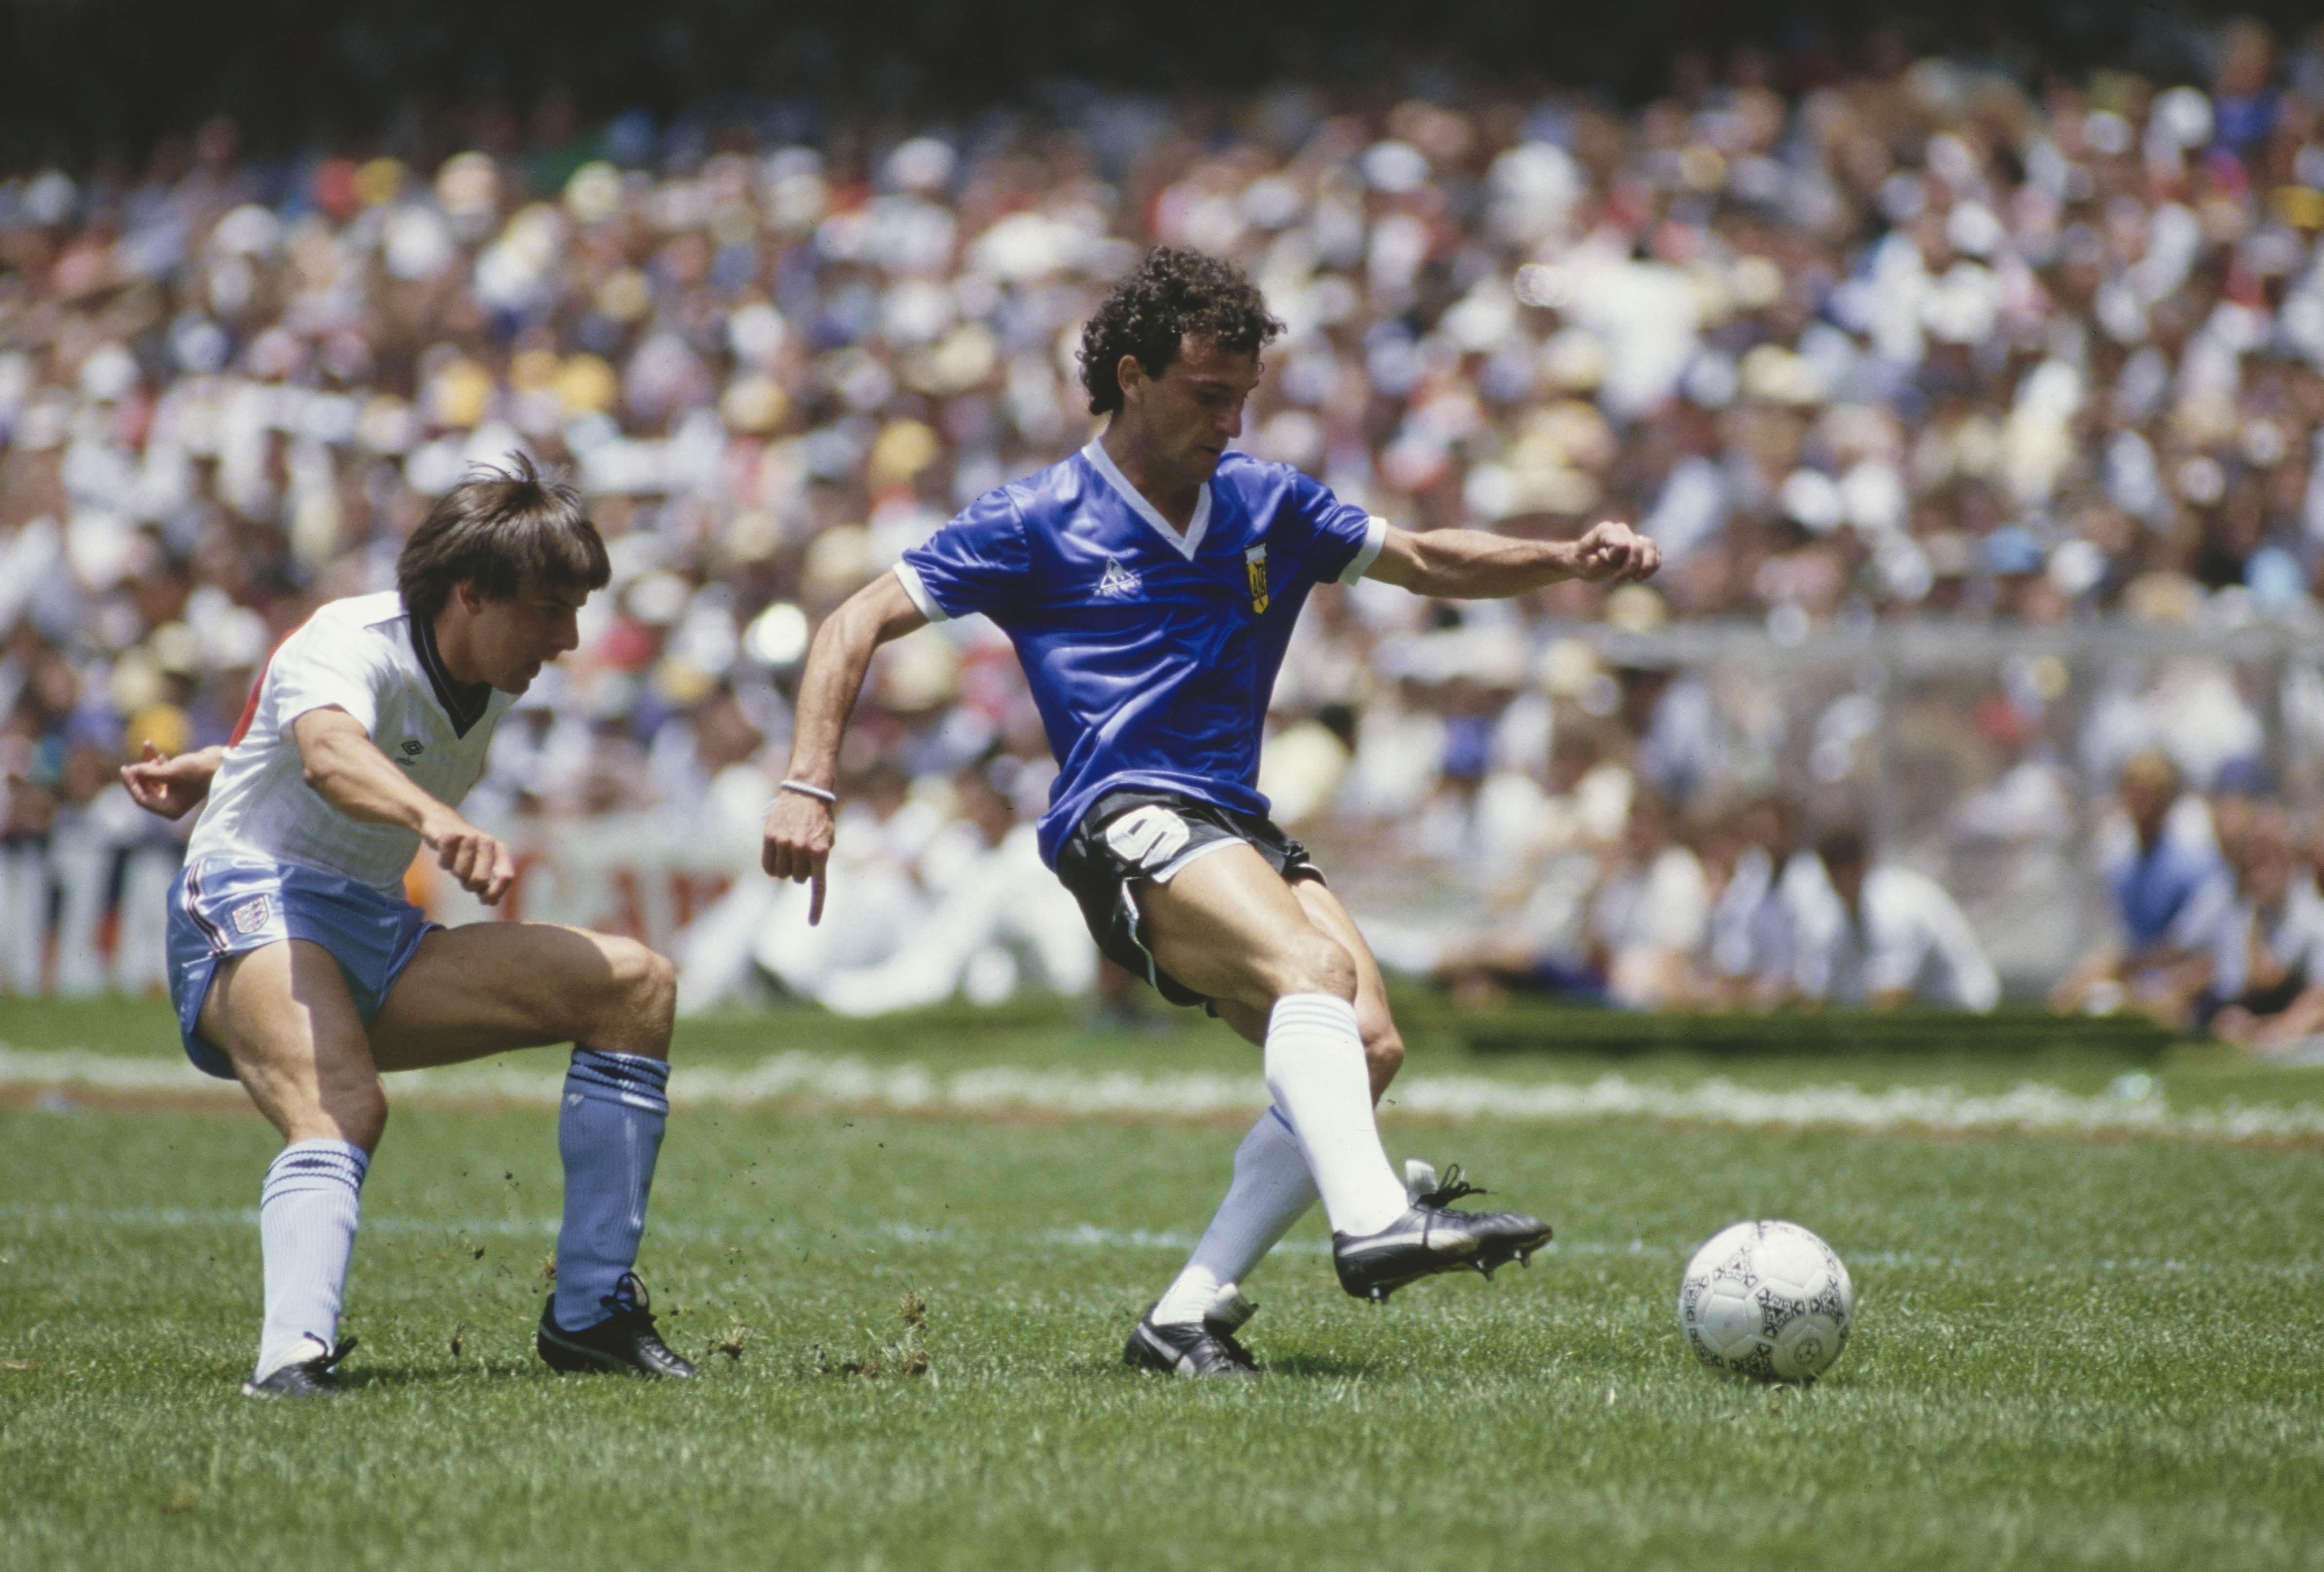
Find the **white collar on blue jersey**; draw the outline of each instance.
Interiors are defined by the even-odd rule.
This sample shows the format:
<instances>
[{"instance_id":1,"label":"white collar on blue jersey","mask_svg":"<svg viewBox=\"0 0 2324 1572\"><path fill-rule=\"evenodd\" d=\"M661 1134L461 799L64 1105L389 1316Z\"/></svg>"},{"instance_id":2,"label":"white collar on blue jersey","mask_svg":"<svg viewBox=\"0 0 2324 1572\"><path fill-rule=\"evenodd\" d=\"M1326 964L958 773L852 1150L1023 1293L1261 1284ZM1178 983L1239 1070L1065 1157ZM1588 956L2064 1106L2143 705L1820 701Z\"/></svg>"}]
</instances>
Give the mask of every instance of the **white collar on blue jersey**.
<instances>
[{"instance_id":1,"label":"white collar on blue jersey","mask_svg":"<svg viewBox=\"0 0 2324 1572\"><path fill-rule=\"evenodd\" d=\"M1183 537L1120 470L1098 439L1093 437L1082 453L1125 501L1176 549L1190 561L1194 558L1206 531L1212 510L1212 493L1207 482L1200 489L1190 523Z\"/></svg>"}]
</instances>

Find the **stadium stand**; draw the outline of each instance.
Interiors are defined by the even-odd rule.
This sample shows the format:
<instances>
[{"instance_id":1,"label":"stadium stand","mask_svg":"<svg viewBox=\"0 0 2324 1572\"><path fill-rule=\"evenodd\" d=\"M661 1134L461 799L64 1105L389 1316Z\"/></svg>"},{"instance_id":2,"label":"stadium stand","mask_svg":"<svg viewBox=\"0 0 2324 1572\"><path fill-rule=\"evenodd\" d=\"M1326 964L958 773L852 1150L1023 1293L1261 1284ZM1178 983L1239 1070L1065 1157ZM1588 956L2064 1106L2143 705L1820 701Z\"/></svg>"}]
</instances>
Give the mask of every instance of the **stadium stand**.
<instances>
[{"instance_id":1,"label":"stadium stand","mask_svg":"<svg viewBox=\"0 0 2324 1572\"><path fill-rule=\"evenodd\" d=\"M466 466L519 447L576 471L615 553L580 651L506 729L487 794L538 853L529 910L693 938L750 849L796 666L816 618L985 488L1061 456L1089 433L1071 358L1082 314L1146 244L1191 244L1240 259L1286 322L1243 439L1401 523L1565 529L1606 513L1639 519L1670 559L1655 587L1563 586L1510 608L1431 607L1359 589L1318 596L1286 666L1265 785L1379 924L1382 958L1418 973L1460 971L1462 946L1516 944L1546 977L1585 973L1612 931L1632 802L1655 804L1709 914L1738 858L1709 843L1771 794L1816 819L1869 815L1886 856L1941 876L2020 994L2062 974L2097 911L2120 765L2160 746L2198 793L2265 793L2307 809L2324 785L2324 678L2316 658L2324 486L2324 37L2242 22L2200 35L2174 66L2061 74L1873 43L1856 65L1752 51L1685 56L1633 107L1545 84L1370 92L1280 80L1214 92L1049 86L1022 111L840 117L730 94L585 121L586 93L478 94L485 108L247 153L235 120L54 163L26 145L0 188L0 742L10 781L0 844L0 988L152 987L152 896L175 843L107 784L146 740L171 751L223 738L270 647L320 600L387 586L399 541ZM904 932L937 905L918 861L952 813L958 771L1030 805L1051 771L1010 652L973 622L889 651L847 765L877 823ZM1660 952L1637 1000L1687 997ZM1706 980L1718 923L1683 924ZM1969 657L1941 672L1905 658L1926 645ZM818 960L861 980L882 952Z\"/></svg>"}]
</instances>

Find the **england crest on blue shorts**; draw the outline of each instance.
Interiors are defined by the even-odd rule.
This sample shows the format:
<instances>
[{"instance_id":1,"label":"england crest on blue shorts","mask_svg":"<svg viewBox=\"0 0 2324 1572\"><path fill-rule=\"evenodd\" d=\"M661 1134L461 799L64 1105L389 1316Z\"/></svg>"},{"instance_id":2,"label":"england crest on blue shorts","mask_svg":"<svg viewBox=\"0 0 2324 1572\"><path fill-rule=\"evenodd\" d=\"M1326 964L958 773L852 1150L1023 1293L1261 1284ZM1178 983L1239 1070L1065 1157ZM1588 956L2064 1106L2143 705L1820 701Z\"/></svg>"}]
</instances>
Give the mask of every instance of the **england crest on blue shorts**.
<instances>
[{"instance_id":1,"label":"england crest on blue shorts","mask_svg":"<svg viewBox=\"0 0 2324 1572\"><path fill-rule=\"evenodd\" d=\"M198 1070L224 1079L235 1078L229 1057L197 1032L200 1012L217 966L228 957L297 938L318 944L336 959L359 1015L367 1023L375 1016L432 924L397 890L390 891L302 866L247 858L211 856L188 862L171 888L167 939L171 989L186 1053Z\"/></svg>"}]
</instances>

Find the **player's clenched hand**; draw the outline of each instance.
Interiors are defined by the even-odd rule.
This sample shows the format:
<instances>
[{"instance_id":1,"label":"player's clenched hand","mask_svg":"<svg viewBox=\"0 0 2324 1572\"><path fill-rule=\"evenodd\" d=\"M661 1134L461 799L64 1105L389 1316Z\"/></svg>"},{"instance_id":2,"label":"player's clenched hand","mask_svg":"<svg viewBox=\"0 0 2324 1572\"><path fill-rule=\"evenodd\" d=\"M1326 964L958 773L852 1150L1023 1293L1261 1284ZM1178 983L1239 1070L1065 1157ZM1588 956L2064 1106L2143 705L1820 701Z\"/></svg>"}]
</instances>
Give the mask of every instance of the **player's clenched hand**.
<instances>
[{"instance_id":1,"label":"player's clenched hand","mask_svg":"<svg viewBox=\"0 0 2324 1572\"><path fill-rule=\"evenodd\" d=\"M835 833L830 807L818 800L785 791L770 805L764 830L761 861L763 871L775 878L811 883L809 924L819 924L825 896L826 863Z\"/></svg>"},{"instance_id":2,"label":"player's clenched hand","mask_svg":"<svg viewBox=\"0 0 2324 1572\"><path fill-rule=\"evenodd\" d=\"M172 757L163 753L151 740L143 741L141 759L120 768L119 774L133 800L142 808L167 819L177 820L191 810L206 797L218 762L212 749Z\"/></svg>"},{"instance_id":3,"label":"player's clenched hand","mask_svg":"<svg viewBox=\"0 0 2324 1572\"><path fill-rule=\"evenodd\" d=\"M454 816L424 838L437 850L439 866L486 906L496 905L513 883L516 870L514 857L502 841Z\"/></svg>"},{"instance_id":4,"label":"player's clenched hand","mask_svg":"<svg viewBox=\"0 0 2324 1572\"><path fill-rule=\"evenodd\" d=\"M1659 568L1660 552L1656 543L1618 521L1607 520L1595 525L1573 545L1572 560L1575 575L1590 583L1619 583L1641 581Z\"/></svg>"}]
</instances>

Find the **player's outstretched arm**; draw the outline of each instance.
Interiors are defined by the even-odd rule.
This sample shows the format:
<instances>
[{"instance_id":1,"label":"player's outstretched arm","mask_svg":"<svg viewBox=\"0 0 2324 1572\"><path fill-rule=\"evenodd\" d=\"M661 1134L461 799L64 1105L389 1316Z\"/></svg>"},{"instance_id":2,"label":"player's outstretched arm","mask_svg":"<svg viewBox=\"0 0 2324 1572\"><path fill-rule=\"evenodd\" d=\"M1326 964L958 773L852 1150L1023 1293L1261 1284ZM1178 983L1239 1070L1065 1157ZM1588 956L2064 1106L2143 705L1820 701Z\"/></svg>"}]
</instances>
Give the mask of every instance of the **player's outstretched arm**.
<instances>
[{"instance_id":1,"label":"player's outstretched arm","mask_svg":"<svg viewBox=\"0 0 2324 1572\"><path fill-rule=\"evenodd\" d=\"M150 740L146 740L139 761L121 767L120 776L133 800L141 807L168 820L180 819L205 800L212 780L222 761L226 749L220 745L174 756L166 755Z\"/></svg>"},{"instance_id":2,"label":"player's outstretched arm","mask_svg":"<svg viewBox=\"0 0 2324 1572\"><path fill-rule=\"evenodd\" d=\"M1598 584L1635 582L1651 575L1660 565L1659 546L1623 523L1610 520L1598 523L1574 541L1544 541L1505 537L1477 529L1446 529L1417 534L1389 526L1382 548L1364 576L1399 585L1419 594L1443 599L1508 598L1573 577Z\"/></svg>"},{"instance_id":3,"label":"player's outstretched arm","mask_svg":"<svg viewBox=\"0 0 2324 1572\"><path fill-rule=\"evenodd\" d=\"M877 647L925 626L927 621L891 571L858 592L825 620L813 641L800 686L786 779L825 793L833 789L841 742ZM780 790L770 809L763 833L761 868L772 878L811 883L809 923L819 922L824 900L825 869L835 833L832 804L805 792Z\"/></svg>"},{"instance_id":4,"label":"player's outstretched arm","mask_svg":"<svg viewBox=\"0 0 2324 1572\"><path fill-rule=\"evenodd\" d=\"M454 810L412 782L373 743L364 725L342 709L326 707L298 715L290 731L301 756L303 779L333 808L361 822L397 825L416 832L438 856L439 866L486 905L496 905L514 880L516 862L503 841L469 823Z\"/></svg>"}]
</instances>

